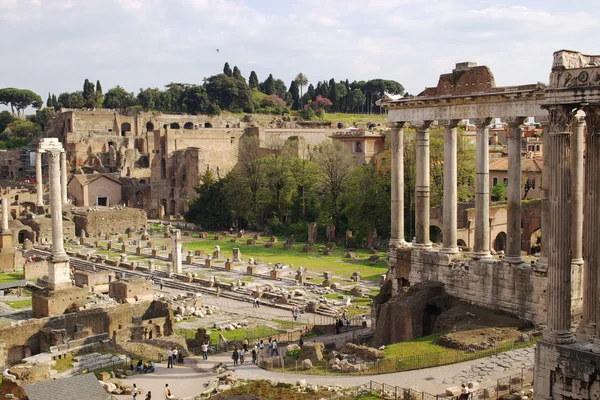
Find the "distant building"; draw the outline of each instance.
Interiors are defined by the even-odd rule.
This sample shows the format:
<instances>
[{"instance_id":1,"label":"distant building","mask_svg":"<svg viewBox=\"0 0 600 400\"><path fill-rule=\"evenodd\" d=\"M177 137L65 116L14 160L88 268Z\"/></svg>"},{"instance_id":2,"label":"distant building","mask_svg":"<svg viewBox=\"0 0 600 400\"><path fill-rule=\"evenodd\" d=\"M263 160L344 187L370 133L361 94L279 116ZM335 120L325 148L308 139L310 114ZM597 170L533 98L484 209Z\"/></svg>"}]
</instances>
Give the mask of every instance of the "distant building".
<instances>
[{"instance_id":1,"label":"distant building","mask_svg":"<svg viewBox=\"0 0 600 400\"><path fill-rule=\"evenodd\" d=\"M364 164L368 164L370 162L374 155L382 151L385 146L385 136L380 133L366 131L362 129L350 128L346 130L334 133L330 138L334 141L338 141L345 145L348 150L353 154L358 161Z\"/></svg>"},{"instance_id":2,"label":"distant building","mask_svg":"<svg viewBox=\"0 0 600 400\"><path fill-rule=\"evenodd\" d=\"M522 172L525 179L527 179L531 187L527 193L526 199L532 199L541 198L541 189L542 169L543 165L541 160L535 159L522 158ZM490 189L497 184L502 183L508 184L508 158L497 158L490 160L489 167ZM524 184L522 181L522 185L524 188ZM522 187L522 194L524 189Z\"/></svg>"},{"instance_id":3,"label":"distant building","mask_svg":"<svg viewBox=\"0 0 600 400\"><path fill-rule=\"evenodd\" d=\"M121 182L114 176L110 174L74 174L67 185L68 197L74 199L73 204L77 206L91 206L95 205L102 206L110 206L122 203L121 192Z\"/></svg>"}]
</instances>

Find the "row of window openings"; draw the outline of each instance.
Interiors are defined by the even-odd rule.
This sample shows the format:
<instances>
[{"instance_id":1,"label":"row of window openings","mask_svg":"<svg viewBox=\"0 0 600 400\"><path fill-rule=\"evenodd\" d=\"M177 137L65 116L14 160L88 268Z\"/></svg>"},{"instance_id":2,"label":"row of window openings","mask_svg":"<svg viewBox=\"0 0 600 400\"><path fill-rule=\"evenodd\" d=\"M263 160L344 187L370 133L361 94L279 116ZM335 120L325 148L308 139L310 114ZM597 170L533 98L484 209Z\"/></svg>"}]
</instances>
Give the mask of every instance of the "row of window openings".
<instances>
[{"instance_id":1,"label":"row of window openings","mask_svg":"<svg viewBox=\"0 0 600 400\"><path fill-rule=\"evenodd\" d=\"M535 189L536 184L536 180L534 179L528 179L528 183L531 185L531 189ZM495 186L497 185L499 181L498 177L493 177L493 186ZM508 178L503 178L503 182L505 186L508 186Z\"/></svg>"}]
</instances>

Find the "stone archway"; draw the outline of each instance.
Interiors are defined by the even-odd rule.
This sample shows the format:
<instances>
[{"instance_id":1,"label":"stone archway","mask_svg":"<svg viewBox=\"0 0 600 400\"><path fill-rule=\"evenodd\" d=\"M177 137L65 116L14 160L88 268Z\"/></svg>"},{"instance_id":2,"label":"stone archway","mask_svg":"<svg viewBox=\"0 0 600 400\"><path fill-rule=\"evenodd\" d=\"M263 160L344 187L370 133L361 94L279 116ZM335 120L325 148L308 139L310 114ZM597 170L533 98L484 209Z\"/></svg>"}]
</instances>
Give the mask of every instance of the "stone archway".
<instances>
[{"instance_id":1,"label":"stone archway","mask_svg":"<svg viewBox=\"0 0 600 400\"><path fill-rule=\"evenodd\" d=\"M127 132L130 132L131 130L131 124L127 122L125 122L121 124L121 136L125 136Z\"/></svg>"},{"instance_id":2,"label":"stone archway","mask_svg":"<svg viewBox=\"0 0 600 400\"><path fill-rule=\"evenodd\" d=\"M505 251L506 249L507 240L507 236L505 232L500 232L496 237L493 244L493 249L496 251Z\"/></svg>"},{"instance_id":3,"label":"stone archway","mask_svg":"<svg viewBox=\"0 0 600 400\"><path fill-rule=\"evenodd\" d=\"M154 124L150 121L146 123L146 129L149 133L150 132L154 130Z\"/></svg>"},{"instance_id":4,"label":"stone archway","mask_svg":"<svg viewBox=\"0 0 600 400\"><path fill-rule=\"evenodd\" d=\"M180 129L180 124L178 122L174 122L170 124L170 128L173 129Z\"/></svg>"},{"instance_id":5,"label":"stone archway","mask_svg":"<svg viewBox=\"0 0 600 400\"><path fill-rule=\"evenodd\" d=\"M465 240L459 239L457 241L457 246L462 247L467 247L467 244L463 241Z\"/></svg>"},{"instance_id":6,"label":"stone archway","mask_svg":"<svg viewBox=\"0 0 600 400\"><path fill-rule=\"evenodd\" d=\"M441 243L443 240L443 232L438 226L432 225L430 227L430 240L435 243Z\"/></svg>"},{"instance_id":7,"label":"stone archway","mask_svg":"<svg viewBox=\"0 0 600 400\"><path fill-rule=\"evenodd\" d=\"M185 123L183 128L189 130L193 129L194 127L194 126L193 122L187 122Z\"/></svg>"}]
</instances>

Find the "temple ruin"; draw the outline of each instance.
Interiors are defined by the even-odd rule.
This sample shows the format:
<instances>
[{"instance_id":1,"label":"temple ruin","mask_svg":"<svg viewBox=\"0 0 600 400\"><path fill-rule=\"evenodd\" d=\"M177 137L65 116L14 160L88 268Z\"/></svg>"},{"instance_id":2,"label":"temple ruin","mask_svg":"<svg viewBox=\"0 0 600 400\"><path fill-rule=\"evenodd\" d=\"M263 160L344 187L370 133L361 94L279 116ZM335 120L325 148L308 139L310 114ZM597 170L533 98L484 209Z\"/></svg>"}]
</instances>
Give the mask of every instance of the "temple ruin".
<instances>
[{"instance_id":1,"label":"temple ruin","mask_svg":"<svg viewBox=\"0 0 600 400\"><path fill-rule=\"evenodd\" d=\"M600 57L562 50L555 53L549 84L496 87L490 68L472 63L458 63L452 73L441 75L437 87L427 89L416 97L398 99L387 97L381 103L389 109L389 124L392 130L392 231L388 255L389 267L387 278L391 283L393 293L398 293L403 286L430 281L443 283L447 293L474 304L511 313L540 324L546 323L544 338L536 348L535 396L546 399L579 398L595 398L599 391L599 345L598 250L592 244L600 240L600 185L596 153L600 151ZM527 117L532 117L544 127L545 152L542 187L542 243L540 260L535 265L525 264L521 255L521 184L522 169L520 148L521 126ZM508 242L505 256L500 260L491 258L489 234L489 125L496 117L509 124L508 149ZM456 126L466 118L477 126L476 147L476 177L474 226L475 234L472 252L460 254L457 247ZM429 130L435 123L445 127L443 218L443 249L432 250L429 235ZM416 238L410 243L405 240L404 221L403 154L403 128L414 127L417 133ZM577 334L571 327L578 323Z\"/></svg>"}]
</instances>

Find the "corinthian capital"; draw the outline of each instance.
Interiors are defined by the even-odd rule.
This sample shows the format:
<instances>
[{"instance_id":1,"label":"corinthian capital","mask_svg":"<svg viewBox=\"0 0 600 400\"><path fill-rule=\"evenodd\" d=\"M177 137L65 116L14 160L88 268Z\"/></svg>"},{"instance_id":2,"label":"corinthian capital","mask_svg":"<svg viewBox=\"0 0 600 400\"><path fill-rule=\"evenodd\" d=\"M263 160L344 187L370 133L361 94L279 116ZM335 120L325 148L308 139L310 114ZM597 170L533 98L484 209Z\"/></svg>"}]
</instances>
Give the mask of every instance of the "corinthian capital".
<instances>
[{"instance_id":1,"label":"corinthian capital","mask_svg":"<svg viewBox=\"0 0 600 400\"><path fill-rule=\"evenodd\" d=\"M589 134L600 134L600 105L592 105L584 107L584 111L586 115L585 117L587 128Z\"/></svg>"},{"instance_id":2,"label":"corinthian capital","mask_svg":"<svg viewBox=\"0 0 600 400\"><path fill-rule=\"evenodd\" d=\"M445 120L438 120L438 125L453 129L454 128L455 128L460 124L461 120L459 119L447 119Z\"/></svg>"},{"instance_id":3,"label":"corinthian capital","mask_svg":"<svg viewBox=\"0 0 600 400\"><path fill-rule=\"evenodd\" d=\"M408 122L404 121L396 121L392 122L388 122L387 125L387 126L393 130L398 130L407 128L411 125Z\"/></svg>"},{"instance_id":4,"label":"corinthian capital","mask_svg":"<svg viewBox=\"0 0 600 400\"><path fill-rule=\"evenodd\" d=\"M508 124L510 128L515 128L523 124L528 117L504 117L503 116L502 121Z\"/></svg>"},{"instance_id":5,"label":"corinthian capital","mask_svg":"<svg viewBox=\"0 0 600 400\"><path fill-rule=\"evenodd\" d=\"M550 132L569 132L571 123L574 115L574 111L571 107L562 105L555 105L547 108L548 112L549 124L550 128Z\"/></svg>"}]
</instances>

